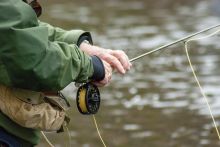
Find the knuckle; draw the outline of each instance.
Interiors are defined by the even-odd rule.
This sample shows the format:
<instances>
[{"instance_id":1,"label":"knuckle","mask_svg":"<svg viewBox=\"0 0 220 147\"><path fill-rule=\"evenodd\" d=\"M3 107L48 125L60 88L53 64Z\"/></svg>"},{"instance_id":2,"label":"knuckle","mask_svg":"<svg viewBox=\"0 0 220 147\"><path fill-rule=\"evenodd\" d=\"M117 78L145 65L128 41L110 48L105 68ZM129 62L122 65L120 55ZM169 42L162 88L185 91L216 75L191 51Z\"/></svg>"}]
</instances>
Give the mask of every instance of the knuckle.
<instances>
[{"instance_id":1,"label":"knuckle","mask_svg":"<svg viewBox=\"0 0 220 147\"><path fill-rule=\"evenodd\" d=\"M116 57L112 56L111 55L111 59L112 63L117 64L118 64L119 61L118 61Z\"/></svg>"},{"instance_id":2,"label":"knuckle","mask_svg":"<svg viewBox=\"0 0 220 147\"><path fill-rule=\"evenodd\" d=\"M108 55L103 53L102 54L102 58L104 59L108 59Z\"/></svg>"},{"instance_id":3,"label":"knuckle","mask_svg":"<svg viewBox=\"0 0 220 147\"><path fill-rule=\"evenodd\" d=\"M125 54L125 52L121 50L117 50L118 54L122 54L120 55Z\"/></svg>"},{"instance_id":4,"label":"knuckle","mask_svg":"<svg viewBox=\"0 0 220 147\"><path fill-rule=\"evenodd\" d=\"M106 49L107 54L108 53L112 53L112 50L110 49Z\"/></svg>"}]
</instances>

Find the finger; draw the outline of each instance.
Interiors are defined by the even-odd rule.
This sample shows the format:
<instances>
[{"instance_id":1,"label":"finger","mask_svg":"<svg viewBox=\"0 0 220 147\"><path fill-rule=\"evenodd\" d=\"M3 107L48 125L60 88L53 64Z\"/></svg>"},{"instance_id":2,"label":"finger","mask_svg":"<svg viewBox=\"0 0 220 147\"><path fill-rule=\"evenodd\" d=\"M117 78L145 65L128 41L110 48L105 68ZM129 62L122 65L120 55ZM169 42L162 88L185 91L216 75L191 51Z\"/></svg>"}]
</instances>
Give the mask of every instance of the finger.
<instances>
[{"instance_id":1,"label":"finger","mask_svg":"<svg viewBox=\"0 0 220 147\"><path fill-rule=\"evenodd\" d=\"M94 82L92 83L99 87L104 87L106 85L99 82Z\"/></svg>"},{"instance_id":2,"label":"finger","mask_svg":"<svg viewBox=\"0 0 220 147\"><path fill-rule=\"evenodd\" d=\"M112 75L112 68L110 67L111 68L106 68L105 73L105 78L104 78L107 83L109 83L111 79Z\"/></svg>"},{"instance_id":3,"label":"finger","mask_svg":"<svg viewBox=\"0 0 220 147\"><path fill-rule=\"evenodd\" d=\"M118 72L122 74L125 74L125 70L123 66L119 60L117 58L110 54L105 54L105 57L102 58L112 66L117 69Z\"/></svg>"},{"instance_id":4,"label":"finger","mask_svg":"<svg viewBox=\"0 0 220 147\"><path fill-rule=\"evenodd\" d=\"M107 78L103 79L103 80L98 82L94 82L95 85L101 87L102 87L108 84L109 82Z\"/></svg>"},{"instance_id":5,"label":"finger","mask_svg":"<svg viewBox=\"0 0 220 147\"><path fill-rule=\"evenodd\" d=\"M124 52L125 51L117 50L116 51L112 51L113 56L114 56L120 61L124 68L124 69L129 70L130 70L130 62L127 56Z\"/></svg>"},{"instance_id":6,"label":"finger","mask_svg":"<svg viewBox=\"0 0 220 147\"><path fill-rule=\"evenodd\" d=\"M111 64L109 64L105 61L103 59L103 63L105 68L105 76L103 80L102 81L98 81L97 83L97 81L93 83L97 86L102 87L106 85L110 82L112 74L112 69L110 65Z\"/></svg>"},{"instance_id":7,"label":"finger","mask_svg":"<svg viewBox=\"0 0 220 147\"><path fill-rule=\"evenodd\" d=\"M111 65L104 60L103 59L103 63L105 68L105 77L107 73L107 75L112 75L112 69Z\"/></svg>"},{"instance_id":8,"label":"finger","mask_svg":"<svg viewBox=\"0 0 220 147\"><path fill-rule=\"evenodd\" d=\"M105 69L108 69L109 72L111 70L111 66L107 61L103 60L102 59Z\"/></svg>"}]
</instances>

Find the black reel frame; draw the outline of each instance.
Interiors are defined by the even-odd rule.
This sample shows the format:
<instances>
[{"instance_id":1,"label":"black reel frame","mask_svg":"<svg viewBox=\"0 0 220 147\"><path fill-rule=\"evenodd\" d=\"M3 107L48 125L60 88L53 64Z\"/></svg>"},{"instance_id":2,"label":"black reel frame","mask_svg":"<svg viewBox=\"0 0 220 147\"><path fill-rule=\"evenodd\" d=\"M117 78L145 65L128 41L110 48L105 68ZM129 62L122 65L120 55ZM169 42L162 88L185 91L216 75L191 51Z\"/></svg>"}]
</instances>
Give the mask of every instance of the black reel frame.
<instances>
[{"instance_id":1,"label":"black reel frame","mask_svg":"<svg viewBox=\"0 0 220 147\"><path fill-rule=\"evenodd\" d=\"M76 101L77 105L77 107L80 113L86 115L96 114L98 112L100 105L101 99L99 90L97 86L89 82L89 83L84 84L78 88ZM82 106L85 107L86 107L87 111L83 111L80 104L81 100L82 98L84 102L85 100L85 105ZM82 91L83 93L85 89L85 97L81 97Z\"/></svg>"}]
</instances>

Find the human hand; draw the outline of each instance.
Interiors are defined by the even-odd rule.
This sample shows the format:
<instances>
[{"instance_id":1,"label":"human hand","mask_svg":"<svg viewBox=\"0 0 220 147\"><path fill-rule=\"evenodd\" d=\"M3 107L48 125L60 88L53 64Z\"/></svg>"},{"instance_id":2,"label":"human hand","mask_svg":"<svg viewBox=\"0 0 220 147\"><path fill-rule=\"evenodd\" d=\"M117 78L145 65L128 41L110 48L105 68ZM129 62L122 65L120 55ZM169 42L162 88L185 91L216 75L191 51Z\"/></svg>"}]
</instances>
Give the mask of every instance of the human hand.
<instances>
[{"instance_id":1,"label":"human hand","mask_svg":"<svg viewBox=\"0 0 220 147\"><path fill-rule=\"evenodd\" d=\"M103 60L102 60L105 71L105 76L103 80L98 82L96 81L93 82L95 85L101 87L106 85L110 82L112 75L112 69L110 65L111 64L109 64Z\"/></svg>"},{"instance_id":2,"label":"human hand","mask_svg":"<svg viewBox=\"0 0 220 147\"><path fill-rule=\"evenodd\" d=\"M97 56L108 63L115 69L120 73L125 75L126 71L130 70L130 69L132 65L129 60L128 56L123 52L125 51L117 50L105 49L97 46L93 46L89 44L83 43L80 46L81 49L85 52L90 55L95 55Z\"/></svg>"},{"instance_id":3,"label":"human hand","mask_svg":"<svg viewBox=\"0 0 220 147\"><path fill-rule=\"evenodd\" d=\"M126 73L126 71L130 70L130 69L132 65L129 60L128 56L126 55L124 51L120 50L103 49L102 48L102 52L100 52L98 56L102 59L109 63L112 67L118 71L119 73L124 74Z\"/></svg>"}]
</instances>

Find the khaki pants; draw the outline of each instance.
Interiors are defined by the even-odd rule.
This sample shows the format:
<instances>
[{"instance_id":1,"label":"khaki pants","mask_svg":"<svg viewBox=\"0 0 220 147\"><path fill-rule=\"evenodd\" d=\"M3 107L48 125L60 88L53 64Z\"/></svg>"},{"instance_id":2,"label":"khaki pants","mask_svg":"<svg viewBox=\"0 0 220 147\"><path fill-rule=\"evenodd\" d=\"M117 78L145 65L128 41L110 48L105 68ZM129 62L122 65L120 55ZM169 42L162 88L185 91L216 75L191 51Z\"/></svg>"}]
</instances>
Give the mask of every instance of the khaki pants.
<instances>
[{"instance_id":1,"label":"khaki pants","mask_svg":"<svg viewBox=\"0 0 220 147\"><path fill-rule=\"evenodd\" d=\"M41 92L40 94L36 92L18 89L6 87L2 85L0 85L0 110L12 120L24 127L41 130L44 131L56 131L60 129L64 122L65 117L66 115L65 110L60 106L53 103L52 104L48 98L46 103L44 97ZM32 100L35 101L35 104L25 102L24 99L25 97L29 101L31 101L31 97L36 97ZM38 99L38 102L36 102L36 99ZM60 99L57 96L56 98Z\"/></svg>"}]
</instances>

